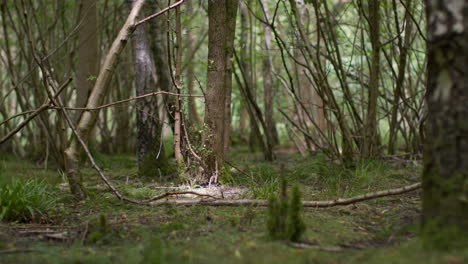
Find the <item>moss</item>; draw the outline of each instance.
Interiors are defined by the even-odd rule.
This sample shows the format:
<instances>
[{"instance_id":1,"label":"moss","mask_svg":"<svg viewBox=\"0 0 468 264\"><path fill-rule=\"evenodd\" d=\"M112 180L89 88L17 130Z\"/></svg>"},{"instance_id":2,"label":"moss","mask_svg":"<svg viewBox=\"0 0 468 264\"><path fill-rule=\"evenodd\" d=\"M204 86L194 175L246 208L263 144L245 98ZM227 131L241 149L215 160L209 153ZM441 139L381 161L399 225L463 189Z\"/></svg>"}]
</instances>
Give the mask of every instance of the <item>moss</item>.
<instances>
[{"instance_id":1,"label":"moss","mask_svg":"<svg viewBox=\"0 0 468 264\"><path fill-rule=\"evenodd\" d=\"M468 178L466 173L453 173L449 176L439 176L441 169L435 166L425 172L423 182L424 186L423 197L423 215L422 236L425 248L447 250L453 248L464 248L468 246L468 223L466 219L468 219L468 201L467 197L468 189Z\"/></svg>"},{"instance_id":2,"label":"moss","mask_svg":"<svg viewBox=\"0 0 468 264\"><path fill-rule=\"evenodd\" d=\"M169 165L167 158L163 155L158 155L157 151L153 151L145 155L139 165L138 174L141 176L149 177L158 179L162 179L166 180L170 178L170 177L174 172L174 168Z\"/></svg>"}]
</instances>

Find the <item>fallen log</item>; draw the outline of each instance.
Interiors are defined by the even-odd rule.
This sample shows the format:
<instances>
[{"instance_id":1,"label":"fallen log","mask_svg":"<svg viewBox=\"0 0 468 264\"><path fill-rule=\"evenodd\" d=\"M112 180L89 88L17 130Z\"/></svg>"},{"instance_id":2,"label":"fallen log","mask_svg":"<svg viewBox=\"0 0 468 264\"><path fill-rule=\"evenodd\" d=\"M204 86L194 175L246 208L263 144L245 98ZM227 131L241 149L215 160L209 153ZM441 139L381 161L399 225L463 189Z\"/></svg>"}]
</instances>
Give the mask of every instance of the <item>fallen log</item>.
<instances>
[{"instance_id":1,"label":"fallen log","mask_svg":"<svg viewBox=\"0 0 468 264\"><path fill-rule=\"evenodd\" d=\"M407 186L364 194L348 198L341 198L333 200L317 201L302 201L303 207L308 207L323 208L337 206L347 205L367 200L388 196L396 195L405 193L419 189L421 187L421 183L415 183ZM149 203L150 206L173 205L194 205L217 206L251 206L264 207L268 206L268 200L252 199L237 199L239 200L231 199L162 199Z\"/></svg>"}]
</instances>

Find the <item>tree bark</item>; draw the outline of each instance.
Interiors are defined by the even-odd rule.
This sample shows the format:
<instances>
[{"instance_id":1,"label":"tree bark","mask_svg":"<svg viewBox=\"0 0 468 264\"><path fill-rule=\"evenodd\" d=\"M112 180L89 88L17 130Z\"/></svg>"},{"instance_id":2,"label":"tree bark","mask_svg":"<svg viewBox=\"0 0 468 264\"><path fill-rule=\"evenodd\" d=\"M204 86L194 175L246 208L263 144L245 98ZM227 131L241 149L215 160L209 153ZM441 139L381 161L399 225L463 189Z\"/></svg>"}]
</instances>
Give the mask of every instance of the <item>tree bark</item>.
<instances>
[{"instance_id":1,"label":"tree bark","mask_svg":"<svg viewBox=\"0 0 468 264\"><path fill-rule=\"evenodd\" d=\"M94 84L95 79L98 73L98 51L97 28L98 27L97 20L96 0L82 0L80 15L83 24L78 34L78 45L77 68L77 89L75 107L83 107L87 104L88 97ZM75 114L75 121L79 120L82 111L77 111Z\"/></svg>"},{"instance_id":2,"label":"tree bark","mask_svg":"<svg viewBox=\"0 0 468 264\"><path fill-rule=\"evenodd\" d=\"M108 84L111 78L112 73L118 61L119 56L129 39L132 32L133 32L137 17L145 0L138 0L134 5L125 23L121 29L117 37L114 41L105 59L90 95L86 105L87 108L92 108L101 105L107 92ZM68 147L65 151L65 158L66 174L72 194L80 198L85 197L85 191L78 173L78 161L80 150L79 142L76 137L73 137ZM87 142L92 128L94 127L99 111L86 111L81 114L76 130L78 134Z\"/></svg>"},{"instance_id":3,"label":"tree bark","mask_svg":"<svg viewBox=\"0 0 468 264\"><path fill-rule=\"evenodd\" d=\"M377 103L379 87L380 61L380 11L379 13L380 5L380 0L370 0L368 6L369 12L369 16L368 20L369 24L369 32L372 49L372 53L370 69L370 77L368 91L368 105L366 115L366 120L364 132L364 136L363 157L368 159L371 158L378 153L378 134L377 111Z\"/></svg>"},{"instance_id":4,"label":"tree bark","mask_svg":"<svg viewBox=\"0 0 468 264\"><path fill-rule=\"evenodd\" d=\"M238 0L208 0L208 7L209 26L208 35L208 57L207 86L205 106L205 118L206 130L203 140L208 152L205 158L206 167L203 176L204 180L208 180L212 177L217 175L220 167L223 166L225 153L225 134L227 114L227 98L231 91L232 84L232 67L231 63L235 23L235 17L237 12Z\"/></svg>"},{"instance_id":5,"label":"tree bark","mask_svg":"<svg viewBox=\"0 0 468 264\"><path fill-rule=\"evenodd\" d=\"M468 109L468 53L464 52L468 49L468 7L465 0L456 0L442 1L426 1L426 7L428 26L428 78L426 99L428 107L428 116L426 130L426 138L424 156L422 230L424 244L430 248L450 249L468 246Z\"/></svg>"},{"instance_id":6,"label":"tree bark","mask_svg":"<svg viewBox=\"0 0 468 264\"><path fill-rule=\"evenodd\" d=\"M157 98L153 96L149 96L136 101L137 135L137 151L139 174L146 176L154 176L159 175L159 170L167 165L165 158L160 152L162 141L161 143L162 124L159 117L158 110ZM135 69L135 77L136 95L138 96L154 92L156 92L156 88L153 77L154 68L152 60L152 55L146 31L146 25L142 25L137 28L134 33L132 38ZM137 0L130 0L132 6Z\"/></svg>"}]
</instances>

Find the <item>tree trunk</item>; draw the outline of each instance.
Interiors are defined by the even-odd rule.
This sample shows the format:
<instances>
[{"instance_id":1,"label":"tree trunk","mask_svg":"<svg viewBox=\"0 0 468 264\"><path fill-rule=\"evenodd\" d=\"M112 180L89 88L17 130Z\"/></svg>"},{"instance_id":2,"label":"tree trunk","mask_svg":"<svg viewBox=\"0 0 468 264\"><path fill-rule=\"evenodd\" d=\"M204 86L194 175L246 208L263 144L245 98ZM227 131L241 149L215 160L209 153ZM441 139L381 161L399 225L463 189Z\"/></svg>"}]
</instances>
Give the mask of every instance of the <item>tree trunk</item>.
<instances>
[{"instance_id":1,"label":"tree trunk","mask_svg":"<svg viewBox=\"0 0 468 264\"><path fill-rule=\"evenodd\" d=\"M87 108L93 108L101 105L107 93L107 89L113 72L118 62L118 58L129 39L134 29L134 25L137 17L145 0L137 0L121 30L110 48L97 78L86 105ZM79 198L83 198L85 195L84 187L82 186L80 177L78 174L78 161L80 150L80 144L77 138L73 137L68 147L65 151L65 159L66 173L70 188L72 194ZM99 111L85 111L81 115L76 128L78 134L87 142L89 138L91 131L95 124Z\"/></svg>"},{"instance_id":2,"label":"tree trunk","mask_svg":"<svg viewBox=\"0 0 468 264\"><path fill-rule=\"evenodd\" d=\"M273 69L273 65L272 56L270 55L272 44L271 45L272 35L271 28L267 25L263 25L263 29L265 33L265 55L263 59L263 72L264 94L264 110L266 130L265 132L266 136L270 138L270 142L272 142L273 146L279 143L278 133L275 125L274 116L274 104L273 100L274 92L274 82L272 77ZM264 8L266 21L270 21L270 17L267 0L262 0L262 4Z\"/></svg>"},{"instance_id":3,"label":"tree trunk","mask_svg":"<svg viewBox=\"0 0 468 264\"><path fill-rule=\"evenodd\" d=\"M226 115L226 100L227 94L231 92L232 78L231 74L232 70L231 60L235 25L235 17L237 12L238 0L209 0L208 5L209 28L208 33L208 57L207 86L205 108L205 122L207 131L205 131L204 140L208 153L205 158L206 167L203 176L204 180L208 180L212 177L216 177L220 168L224 165L225 146L224 143L225 139Z\"/></svg>"},{"instance_id":4,"label":"tree trunk","mask_svg":"<svg viewBox=\"0 0 468 264\"><path fill-rule=\"evenodd\" d=\"M98 27L97 18L96 0L82 0L80 13L80 17L83 22L82 26L78 34L78 45L77 68L77 89L76 87L77 94L75 103L76 107L82 107L86 106L88 98L98 73L98 51L97 28ZM77 121L83 111L77 111L75 117L75 121Z\"/></svg>"},{"instance_id":5,"label":"tree trunk","mask_svg":"<svg viewBox=\"0 0 468 264\"><path fill-rule=\"evenodd\" d=\"M159 150L161 149L161 138L162 124L159 119L157 101L156 97L150 96L136 101L137 133L137 151L139 174L146 176L155 176L159 175L160 169L165 167L166 160ZM138 96L157 91L152 75L154 70L152 62L153 57L151 53L145 28L146 24L137 28L134 33L132 38L135 67L135 77L136 95ZM135 4L135 0L130 1Z\"/></svg>"},{"instance_id":6,"label":"tree trunk","mask_svg":"<svg viewBox=\"0 0 468 264\"><path fill-rule=\"evenodd\" d=\"M377 108L377 104L379 85L380 63L380 11L379 13L380 5L380 0L370 0L368 5L369 11L369 31L372 49L372 55L370 69L370 77L368 91L368 103L365 128L364 131L364 135L363 158L371 158L378 153L378 137Z\"/></svg>"},{"instance_id":7,"label":"tree trunk","mask_svg":"<svg viewBox=\"0 0 468 264\"><path fill-rule=\"evenodd\" d=\"M200 127L202 123L197 110L195 99L194 97L188 97L188 106L189 126L194 126L198 128ZM189 94L194 94L194 86L195 76L193 59L187 62L187 85ZM186 33L187 38L186 43L186 47L189 54L193 54L196 52L196 48L193 44L194 39L193 38L192 30L188 30ZM194 13L192 1L186 1L186 9L188 14L191 15Z\"/></svg>"},{"instance_id":8,"label":"tree trunk","mask_svg":"<svg viewBox=\"0 0 468 264\"><path fill-rule=\"evenodd\" d=\"M465 0L453 0L449 1L426 1L428 28L428 78L426 99L428 104L427 135L424 154L422 230L424 244L432 248L449 249L468 246L468 116L468 53L464 52L468 49L468 19L467 6Z\"/></svg>"}]
</instances>

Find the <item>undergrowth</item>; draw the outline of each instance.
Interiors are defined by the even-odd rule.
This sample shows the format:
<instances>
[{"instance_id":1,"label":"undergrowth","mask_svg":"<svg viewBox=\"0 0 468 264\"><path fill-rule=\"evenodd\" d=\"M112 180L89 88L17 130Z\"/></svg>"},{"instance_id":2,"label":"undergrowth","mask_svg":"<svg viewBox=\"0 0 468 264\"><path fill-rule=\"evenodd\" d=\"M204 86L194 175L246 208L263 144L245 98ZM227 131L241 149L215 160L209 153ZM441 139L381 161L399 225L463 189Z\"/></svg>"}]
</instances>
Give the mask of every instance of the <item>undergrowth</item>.
<instances>
[{"instance_id":1,"label":"undergrowth","mask_svg":"<svg viewBox=\"0 0 468 264\"><path fill-rule=\"evenodd\" d=\"M39 220L47 214L48 210L54 206L56 202L56 199L49 185L48 185L42 180L32 179L23 181L15 179L10 183L0 187L0 221L7 221L26 222Z\"/></svg>"}]
</instances>

